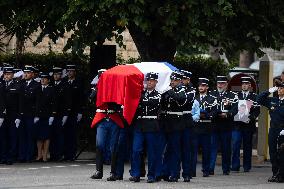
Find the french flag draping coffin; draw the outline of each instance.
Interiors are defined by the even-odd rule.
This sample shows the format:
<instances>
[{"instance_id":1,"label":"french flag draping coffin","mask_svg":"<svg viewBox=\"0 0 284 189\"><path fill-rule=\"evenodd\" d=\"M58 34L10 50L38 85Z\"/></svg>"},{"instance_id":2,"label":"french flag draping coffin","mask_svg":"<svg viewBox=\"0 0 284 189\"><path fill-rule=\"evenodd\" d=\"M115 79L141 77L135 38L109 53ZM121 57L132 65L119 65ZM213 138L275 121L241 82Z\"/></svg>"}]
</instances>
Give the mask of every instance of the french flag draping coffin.
<instances>
[{"instance_id":1,"label":"french flag draping coffin","mask_svg":"<svg viewBox=\"0 0 284 189\"><path fill-rule=\"evenodd\" d=\"M159 77L157 86L157 90L162 93L167 89L170 83L170 76L173 71L178 69L168 63L164 62L142 62L132 64L116 66L106 71L101 75L97 85L97 98L96 105L101 108L105 107L107 102L114 102L118 104L123 106L123 110L122 115L129 125L131 124L140 100L141 94L145 84L145 75L149 72L154 72L159 74ZM96 113L92 123L91 127L93 127L100 121L104 118L104 113ZM121 127L123 127L123 124L120 118L116 113L110 118Z\"/></svg>"}]
</instances>

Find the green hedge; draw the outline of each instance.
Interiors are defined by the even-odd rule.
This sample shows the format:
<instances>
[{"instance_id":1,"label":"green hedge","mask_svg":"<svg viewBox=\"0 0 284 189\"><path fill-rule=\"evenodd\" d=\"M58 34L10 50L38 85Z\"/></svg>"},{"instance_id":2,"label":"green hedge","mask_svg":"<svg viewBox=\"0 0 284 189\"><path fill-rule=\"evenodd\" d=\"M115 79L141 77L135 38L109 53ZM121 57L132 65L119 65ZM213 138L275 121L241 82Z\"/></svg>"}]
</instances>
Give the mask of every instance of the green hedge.
<instances>
[{"instance_id":1,"label":"green hedge","mask_svg":"<svg viewBox=\"0 0 284 189\"><path fill-rule=\"evenodd\" d=\"M47 71L51 70L53 66L55 66L66 67L64 66L71 63L75 63L80 69L81 70L85 72L87 67L86 66L88 62L87 58L83 59L73 55L69 53L56 54L56 53L43 54L25 53L16 61L16 58L15 54L0 54L0 62L4 62L9 63L13 65L21 68L25 65L31 65L35 66L41 70L46 71Z\"/></svg>"},{"instance_id":2,"label":"green hedge","mask_svg":"<svg viewBox=\"0 0 284 189\"><path fill-rule=\"evenodd\" d=\"M177 56L174 61L173 65L180 69L186 70L191 72L193 73L192 80L191 78L192 82L196 87L197 85L199 76L200 77L205 77L209 79L210 81L209 85L214 88L216 84L216 76L219 75L228 75L229 71L231 67L230 65L226 64L221 60L217 60L217 61L210 58L206 58L201 56Z\"/></svg>"}]
</instances>

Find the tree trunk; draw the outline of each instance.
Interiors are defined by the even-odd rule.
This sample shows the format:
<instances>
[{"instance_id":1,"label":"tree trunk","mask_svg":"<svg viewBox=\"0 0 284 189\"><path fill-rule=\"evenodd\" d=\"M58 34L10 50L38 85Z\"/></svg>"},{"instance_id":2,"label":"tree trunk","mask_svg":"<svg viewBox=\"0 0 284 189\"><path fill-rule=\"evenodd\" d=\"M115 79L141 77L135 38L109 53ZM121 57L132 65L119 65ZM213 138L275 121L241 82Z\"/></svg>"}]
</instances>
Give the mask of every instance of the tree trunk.
<instances>
[{"instance_id":1,"label":"tree trunk","mask_svg":"<svg viewBox=\"0 0 284 189\"><path fill-rule=\"evenodd\" d=\"M131 35L141 57L142 61L152 61L162 62L160 61L167 62L173 62L175 53L176 51L176 43L173 38L168 37L163 35L162 31L158 29L153 29L153 30L150 35L147 35L139 29L136 25L133 24L128 27L130 34Z\"/></svg>"},{"instance_id":2,"label":"tree trunk","mask_svg":"<svg viewBox=\"0 0 284 189\"><path fill-rule=\"evenodd\" d=\"M22 65L20 65L22 55L23 55L25 48L24 44L25 42L26 41L19 38L16 38L16 46L15 50L16 64L15 66L20 67L22 67Z\"/></svg>"},{"instance_id":3,"label":"tree trunk","mask_svg":"<svg viewBox=\"0 0 284 189\"><path fill-rule=\"evenodd\" d=\"M250 51L245 50L241 52L240 51L240 56L239 67L245 68L249 68L249 67L254 60L254 53Z\"/></svg>"}]
</instances>

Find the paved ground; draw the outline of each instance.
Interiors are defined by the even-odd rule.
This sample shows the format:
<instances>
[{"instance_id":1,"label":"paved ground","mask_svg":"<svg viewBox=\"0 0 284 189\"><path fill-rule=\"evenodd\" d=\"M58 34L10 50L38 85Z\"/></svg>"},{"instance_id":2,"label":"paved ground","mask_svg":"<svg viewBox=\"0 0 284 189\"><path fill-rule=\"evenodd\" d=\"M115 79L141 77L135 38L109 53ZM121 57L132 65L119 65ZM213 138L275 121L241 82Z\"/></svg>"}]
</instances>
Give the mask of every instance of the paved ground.
<instances>
[{"instance_id":1,"label":"paved ground","mask_svg":"<svg viewBox=\"0 0 284 189\"><path fill-rule=\"evenodd\" d=\"M0 189L9 188L52 188L61 189L75 188L116 189L149 189L153 188L158 189L170 189L172 188L177 189L200 188L232 189L239 188L260 189L265 188L274 189L284 189L284 184L268 183L267 178L271 175L269 164L265 164L262 166L254 167L252 172L246 174L242 172L238 173L233 173L229 176L222 176L219 165L216 171L216 175L208 178L201 177L201 172L189 183L185 183L181 181L177 183L162 182L151 184L146 183L146 180L143 180L139 183L132 183L128 181L129 175L128 173L129 165L125 166L127 172L124 181L107 182L106 179L110 170L110 166L105 166L106 169L103 180L93 180L89 178L94 170L95 166L92 161L77 161L70 163L44 163L22 164L15 164L11 166L0 165ZM200 165L197 169L200 171Z\"/></svg>"}]
</instances>

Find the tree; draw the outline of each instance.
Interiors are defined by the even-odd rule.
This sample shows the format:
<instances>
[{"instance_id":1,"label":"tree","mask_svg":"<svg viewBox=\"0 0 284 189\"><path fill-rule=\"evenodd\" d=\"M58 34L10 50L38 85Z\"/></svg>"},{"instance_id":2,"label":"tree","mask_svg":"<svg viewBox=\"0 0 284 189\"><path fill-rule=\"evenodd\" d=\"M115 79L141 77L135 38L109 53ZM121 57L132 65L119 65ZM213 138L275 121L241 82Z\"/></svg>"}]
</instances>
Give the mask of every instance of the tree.
<instances>
[{"instance_id":1,"label":"tree","mask_svg":"<svg viewBox=\"0 0 284 189\"><path fill-rule=\"evenodd\" d=\"M41 34L37 42L40 42L43 36L47 35L55 41L67 31L72 31L73 33L67 44L65 49L72 49L74 52L81 53L84 47L94 45L102 45L105 39L115 38L117 43L122 46L122 33L127 27L137 47L143 61L172 61L177 48L188 46L199 48L209 46L221 47L226 51L230 52L238 50L246 50L261 53L260 48L267 47L278 49L283 46L284 38L284 10L284 2L280 0L261 1L255 0L213 0L209 1L203 0L100 0L93 1L87 0L54 0L46 1L42 0L18 1L14 0L10 1L6 0L0 6L0 13L1 17L6 16L8 21L0 19L0 23L5 27L7 31L12 31L20 36L27 38L31 32L41 29Z\"/></svg>"}]
</instances>

